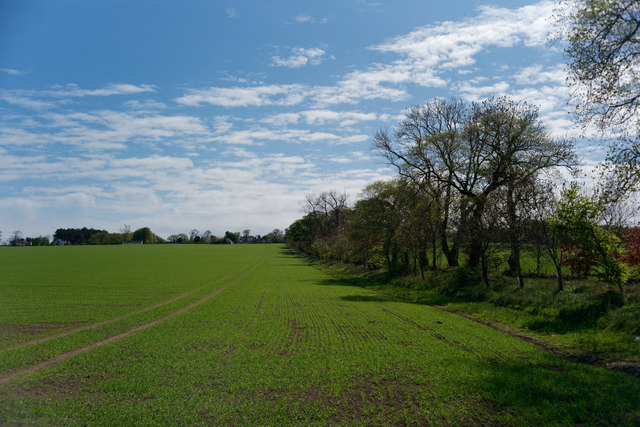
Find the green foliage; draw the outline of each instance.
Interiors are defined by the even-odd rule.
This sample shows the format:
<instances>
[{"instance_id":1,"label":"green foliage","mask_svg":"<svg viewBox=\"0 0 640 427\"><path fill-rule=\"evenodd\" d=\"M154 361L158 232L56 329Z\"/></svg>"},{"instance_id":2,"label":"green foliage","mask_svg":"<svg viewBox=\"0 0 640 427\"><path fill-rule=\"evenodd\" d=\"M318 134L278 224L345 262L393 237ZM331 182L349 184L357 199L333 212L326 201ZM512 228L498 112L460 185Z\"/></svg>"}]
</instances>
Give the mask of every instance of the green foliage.
<instances>
[{"instance_id":1,"label":"green foliage","mask_svg":"<svg viewBox=\"0 0 640 427\"><path fill-rule=\"evenodd\" d=\"M31 246L49 246L50 244L49 237L45 236L40 236L31 239Z\"/></svg>"},{"instance_id":2,"label":"green foliage","mask_svg":"<svg viewBox=\"0 0 640 427\"><path fill-rule=\"evenodd\" d=\"M638 94L639 84L640 47L637 42L639 31L640 17L636 0L579 0L570 3L559 15L560 20L564 27L564 35L568 43L565 52L568 61L569 83L574 86L578 118L585 121L594 121L603 128L629 125L633 128L638 124L634 117L639 104Z\"/></svg>"},{"instance_id":3,"label":"green foliage","mask_svg":"<svg viewBox=\"0 0 640 427\"><path fill-rule=\"evenodd\" d=\"M118 233L109 233L104 231L93 234L88 240L87 243L91 245L105 245L122 244L123 240L122 234Z\"/></svg>"},{"instance_id":4,"label":"green foliage","mask_svg":"<svg viewBox=\"0 0 640 427\"><path fill-rule=\"evenodd\" d=\"M225 235L224 238L227 239L234 244L239 242L240 238L240 234L239 232L235 232L225 231Z\"/></svg>"},{"instance_id":5,"label":"green foliage","mask_svg":"<svg viewBox=\"0 0 640 427\"><path fill-rule=\"evenodd\" d=\"M157 236L152 233L149 227L143 227L138 229L133 233L132 240L137 241L141 241L146 244L157 243Z\"/></svg>"},{"instance_id":6,"label":"green foliage","mask_svg":"<svg viewBox=\"0 0 640 427\"><path fill-rule=\"evenodd\" d=\"M598 220L603 210L603 206L595 203L585 196L580 194L576 184L564 191L556 213L556 217L552 219L552 226L555 232L564 236L568 242L577 245L580 250L573 252L584 260L588 260L597 257L597 276L608 283L615 284L622 290L622 285L629 279L629 272L627 267L620 258L621 240L612 232L599 225Z\"/></svg>"},{"instance_id":7,"label":"green foliage","mask_svg":"<svg viewBox=\"0 0 640 427\"><path fill-rule=\"evenodd\" d=\"M56 230L53 236L54 240L59 239L64 240L74 245L87 244L89 240L94 234L99 233L106 233L106 230L99 230L91 228L84 227L82 228L67 228L69 229L60 228Z\"/></svg>"}]
</instances>

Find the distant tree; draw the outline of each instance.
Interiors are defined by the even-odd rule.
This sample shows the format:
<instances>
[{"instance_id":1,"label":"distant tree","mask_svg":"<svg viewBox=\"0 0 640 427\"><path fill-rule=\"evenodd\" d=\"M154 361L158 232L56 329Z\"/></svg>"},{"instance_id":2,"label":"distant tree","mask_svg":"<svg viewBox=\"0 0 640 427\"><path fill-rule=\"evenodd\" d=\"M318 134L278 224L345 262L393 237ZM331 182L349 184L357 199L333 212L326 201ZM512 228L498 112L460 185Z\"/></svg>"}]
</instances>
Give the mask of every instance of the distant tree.
<instances>
[{"instance_id":1,"label":"distant tree","mask_svg":"<svg viewBox=\"0 0 640 427\"><path fill-rule=\"evenodd\" d=\"M316 222L309 213L302 218L296 221L285 230L285 239L291 246L297 250L309 253L314 241Z\"/></svg>"},{"instance_id":2,"label":"distant tree","mask_svg":"<svg viewBox=\"0 0 640 427\"><path fill-rule=\"evenodd\" d=\"M327 236L336 232L344 222L345 216L344 214L347 209L347 195L338 193L334 190L322 193L316 197L308 195L306 199L305 211L313 217L318 223L318 230L322 235Z\"/></svg>"},{"instance_id":3,"label":"distant tree","mask_svg":"<svg viewBox=\"0 0 640 427\"><path fill-rule=\"evenodd\" d=\"M195 238L199 235L199 231L196 229L192 229L189 234L189 239L191 242L195 242Z\"/></svg>"},{"instance_id":4,"label":"distant tree","mask_svg":"<svg viewBox=\"0 0 640 427\"><path fill-rule=\"evenodd\" d=\"M240 239L240 234L239 232L235 232L225 231L225 236L224 236L227 240L228 238L230 242L235 244L236 242L237 244Z\"/></svg>"},{"instance_id":5,"label":"distant tree","mask_svg":"<svg viewBox=\"0 0 640 427\"><path fill-rule=\"evenodd\" d=\"M87 244L91 236L94 234L107 231L103 230L99 230L91 228L84 227L82 228L57 229L54 235L54 240L58 239L67 241L72 244L77 245L83 244Z\"/></svg>"},{"instance_id":6,"label":"distant tree","mask_svg":"<svg viewBox=\"0 0 640 427\"><path fill-rule=\"evenodd\" d=\"M151 231L148 227L143 227L138 229L133 233L132 240L137 241L141 241L146 244L156 243L156 237Z\"/></svg>"},{"instance_id":7,"label":"distant tree","mask_svg":"<svg viewBox=\"0 0 640 427\"><path fill-rule=\"evenodd\" d=\"M210 230L206 230L202 235L202 243L211 243L212 233Z\"/></svg>"},{"instance_id":8,"label":"distant tree","mask_svg":"<svg viewBox=\"0 0 640 427\"><path fill-rule=\"evenodd\" d=\"M248 229L244 229L242 233L242 239L245 244L250 242L250 230Z\"/></svg>"},{"instance_id":9,"label":"distant tree","mask_svg":"<svg viewBox=\"0 0 640 427\"><path fill-rule=\"evenodd\" d=\"M50 244L50 240L48 236L39 236L37 237L36 237L31 240L31 244L34 246L49 246Z\"/></svg>"},{"instance_id":10,"label":"distant tree","mask_svg":"<svg viewBox=\"0 0 640 427\"><path fill-rule=\"evenodd\" d=\"M277 229L272 230L271 234L273 237L273 243L282 243L284 240L284 232L279 229L275 228Z\"/></svg>"},{"instance_id":11,"label":"distant tree","mask_svg":"<svg viewBox=\"0 0 640 427\"><path fill-rule=\"evenodd\" d=\"M22 232L19 230L15 230L12 234L11 238L10 238L9 242L11 246L24 246L25 244L25 239L22 238Z\"/></svg>"},{"instance_id":12,"label":"distant tree","mask_svg":"<svg viewBox=\"0 0 640 427\"><path fill-rule=\"evenodd\" d=\"M387 269L391 275L396 275L406 269L407 265L404 263L403 248L404 239L400 237L399 228L407 214L411 200L407 186L403 181L397 180L390 181L378 181L366 186L362 193L362 197L355 205L353 211L353 229L351 235L359 240L364 236L370 236L374 238L369 241L371 246L367 251L370 256L375 256L374 250L379 248L379 252L385 261Z\"/></svg>"},{"instance_id":13,"label":"distant tree","mask_svg":"<svg viewBox=\"0 0 640 427\"><path fill-rule=\"evenodd\" d=\"M102 231L91 235L86 244L97 245L111 245L122 244L123 240L123 233L109 233L105 231Z\"/></svg>"},{"instance_id":14,"label":"distant tree","mask_svg":"<svg viewBox=\"0 0 640 427\"><path fill-rule=\"evenodd\" d=\"M130 241L132 238L132 234L130 225L126 224L125 224L120 228L120 232L122 236L122 241Z\"/></svg>"}]
</instances>

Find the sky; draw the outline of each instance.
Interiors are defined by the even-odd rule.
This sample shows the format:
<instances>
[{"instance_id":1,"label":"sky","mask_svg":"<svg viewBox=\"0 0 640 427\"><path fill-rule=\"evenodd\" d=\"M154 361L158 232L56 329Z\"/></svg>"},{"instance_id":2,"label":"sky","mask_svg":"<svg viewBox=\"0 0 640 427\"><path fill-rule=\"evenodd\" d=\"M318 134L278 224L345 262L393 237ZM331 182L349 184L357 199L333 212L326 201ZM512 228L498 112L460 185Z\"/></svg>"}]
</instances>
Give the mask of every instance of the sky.
<instances>
[{"instance_id":1,"label":"sky","mask_svg":"<svg viewBox=\"0 0 640 427\"><path fill-rule=\"evenodd\" d=\"M331 190L347 193L353 202L366 184L393 177L396 172L372 151L372 137L378 129L393 129L408 107L444 97L459 97L470 102L501 94L536 105L549 134L558 137L580 137L580 131L572 124L562 46L547 43L553 28L554 1L437 1L411 0L381 1L355 0L295 1L134 1L128 0L62 1L0 0L0 230L5 241L17 229L25 236L52 235L57 228L90 227L116 232L127 223L132 229L147 226L162 237L196 229L217 234L248 229L255 235L285 228L302 216L305 196ZM577 151L587 165L596 163L604 157L602 149L580 140Z\"/></svg>"}]
</instances>

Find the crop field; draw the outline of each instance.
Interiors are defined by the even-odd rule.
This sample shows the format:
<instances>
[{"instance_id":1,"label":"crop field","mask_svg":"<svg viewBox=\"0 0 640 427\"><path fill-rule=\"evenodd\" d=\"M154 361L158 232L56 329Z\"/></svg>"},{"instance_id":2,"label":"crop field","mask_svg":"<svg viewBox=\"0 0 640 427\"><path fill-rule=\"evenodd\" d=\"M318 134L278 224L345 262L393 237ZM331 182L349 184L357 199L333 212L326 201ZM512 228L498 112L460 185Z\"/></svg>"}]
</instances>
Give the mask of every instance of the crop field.
<instances>
[{"instance_id":1,"label":"crop field","mask_svg":"<svg viewBox=\"0 0 640 427\"><path fill-rule=\"evenodd\" d=\"M0 249L0 424L84 425L89 424L276 424L445 424L483 425L596 424L637 425L640 421L640 380L626 374L562 360L527 342L434 307L408 303L358 287L349 286L317 270L280 245L147 245L21 248Z\"/></svg>"}]
</instances>

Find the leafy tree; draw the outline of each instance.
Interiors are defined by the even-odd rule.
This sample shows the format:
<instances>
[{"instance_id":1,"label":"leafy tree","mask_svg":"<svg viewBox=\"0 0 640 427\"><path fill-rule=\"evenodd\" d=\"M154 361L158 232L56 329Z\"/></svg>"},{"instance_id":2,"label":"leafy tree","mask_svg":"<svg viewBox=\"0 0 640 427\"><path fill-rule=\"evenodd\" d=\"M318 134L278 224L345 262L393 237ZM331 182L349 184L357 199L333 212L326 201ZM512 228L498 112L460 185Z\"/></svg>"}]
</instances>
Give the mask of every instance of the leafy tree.
<instances>
[{"instance_id":1,"label":"leafy tree","mask_svg":"<svg viewBox=\"0 0 640 427\"><path fill-rule=\"evenodd\" d=\"M250 230L248 229L244 229L242 233L242 240L245 244L250 242Z\"/></svg>"},{"instance_id":2,"label":"leafy tree","mask_svg":"<svg viewBox=\"0 0 640 427\"><path fill-rule=\"evenodd\" d=\"M61 228L56 230L54 234L54 240L60 239L67 241L72 244L76 245L83 244L87 244L91 236L94 234L102 232L106 232L106 230L99 230L91 228L84 227L82 228L71 228L65 229Z\"/></svg>"},{"instance_id":3,"label":"leafy tree","mask_svg":"<svg viewBox=\"0 0 640 427\"><path fill-rule=\"evenodd\" d=\"M567 42L565 53L568 62L569 82L574 89L578 118L584 121L594 121L602 127L638 125L637 112L640 102L640 4L635 0L576 0L567 2L558 15L559 20L562 25L562 36Z\"/></svg>"},{"instance_id":4,"label":"leafy tree","mask_svg":"<svg viewBox=\"0 0 640 427\"><path fill-rule=\"evenodd\" d=\"M275 228L277 229L273 229L271 233L270 233L273 237L272 243L282 243L284 240L284 233L282 230Z\"/></svg>"},{"instance_id":5,"label":"leafy tree","mask_svg":"<svg viewBox=\"0 0 640 427\"><path fill-rule=\"evenodd\" d=\"M235 232L225 231L225 238L231 240L229 241L235 244L236 242L237 244L240 239L240 234L239 232Z\"/></svg>"},{"instance_id":6,"label":"leafy tree","mask_svg":"<svg viewBox=\"0 0 640 427\"><path fill-rule=\"evenodd\" d=\"M369 250L370 254L374 248L380 248L390 274L394 275L400 272L403 268L401 260L401 254L402 250L400 237L397 233L403 218L407 213L409 199L406 186L402 181L394 180L390 181L379 181L369 185L363 191L363 198L355 204L353 214L353 230L351 234L356 237L368 236L372 237Z\"/></svg>"},{"instance_id":7,"label":"leafy tree","mask_svg":"<svg viewBox=\"0 0 640 427\"><path fill-rule=\"evenodd\" d=\"M50 240L48 236L39 236L32 239L31 240L31 245L36 246L49 246L50 244Z\"/></svg>"},{"instance_id":8,"label":"leafy tree","mask_svg":"<svg viewBox=\"0 0 640 427\"><path fill-rule=\"evenodd\" d=\"M576 103L576 118L583 123L594 123L601 129L632 135L611 145L605 168L606 179L605 195L614 201L637 189L640 182L640 142L637 136L640 129L640 118L637 111L640 106L640 3L635 0L573 0L564 2L566 7L559 9L558 17L561 27L560 35L567 43L565 54L568 62L569 82L573 88L573 96Z\"/></svg>"},{"instance_id":9,"label":"leafy tree","mask_svg":"<svg viewBox=\"0 0 640 427\"><path fill-rule=\"evenodd\" d=\"M422 182L435 182L456 191L459 195L461 224L460 232L465 231L469 241L469 263L472 268L479 264L482 250L482 216L490 195L510 183L515 188L519 181L533 177L542 170L570 161L572 157L572 147L569 143L554 141L548 137L537 115L537 109L525 103L519 103L504 97L498 97L467 105L460 100L433 101L423 106L411 109L393 137L382 130L375 135L375 147L403 175ZM515 255L519 264L519 253Z\"/></svg>"},{"instance_id":10,"label":"leafy tree","mask_svg":"<svg viewBox=\"0 0 640 427\"><path fill-rule=\"evenodd\" d=\"M124 233L109 233L105 231L101 231L92 235L88 240L87 243L93 245L105 245L122 244L123 238Z\"/></svg>"},{"instance_id":11,"label":"leafy tree","mask_svg":"<svg viewBox=\"0 0 640 427\"><path fill-rule=\"evenodd\" d=\"M285 238L289 244L299 251L310 252L314 240L316 223L309 213L302 218L296 221L285 230Z\"/></svg>"},{"instance_id":12,"label":"leafy tree","mask_svg":"<svg viewBox=\"0 0 640 427\"><path fill-rule=\"evenodd\" d=\"M156 235L152 233L149 227L143 227L138 229L133 233L132 240L141 241L146 244L156 243L157 239Z\"/></svg>"},{"instance_id":13,"label":"leafy tree","mask_svg":"<svg viewBox=\"0 0 640 427\"><path fill-rule=\"evenodd\" d=\"M626 266L620 258L620 249L621 241L615 234L599 225L598 220L603 208L600 204L595 203L585 196L580 194L577 186L573 185L563 192L556 215L553 221L553 226L556 232L567 237L571 243L579 249L578 256L585 258L596 257L598 270L597 274L601 279L618 286L619 290L623 293L623 284L627 281L629 274Z\"/></svg>"}]
</instances>

